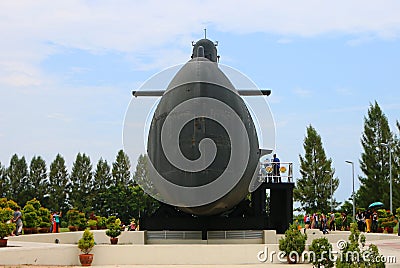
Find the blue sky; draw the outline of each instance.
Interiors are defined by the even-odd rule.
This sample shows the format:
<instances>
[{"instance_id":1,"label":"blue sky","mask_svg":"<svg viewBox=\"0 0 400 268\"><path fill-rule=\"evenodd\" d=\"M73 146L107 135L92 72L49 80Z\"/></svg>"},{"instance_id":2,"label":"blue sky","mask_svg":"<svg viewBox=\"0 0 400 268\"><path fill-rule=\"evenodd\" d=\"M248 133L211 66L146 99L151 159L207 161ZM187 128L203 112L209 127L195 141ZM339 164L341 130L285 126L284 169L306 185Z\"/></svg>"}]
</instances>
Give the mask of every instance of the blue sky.
<instances>
[{"instance_id":1,"label":"blue sky","mask_svg":"<svg viewBox=\"0 0 400 268\"><path fill-rule=\"evenodd\" d=\"M207 27L207 38L219 41L218 52L221 57L220 62L236 69L250 77L260 88L272 88L272 94L268 99L276 124L276 149L281 161L293 161L298 172L299 154L304 154L303 142L307 125L312 124L321 136L327 156L332 159L340 185L334 197L341 201L347 199L351 192L351 168L344 160L353 160L356 164L356 175L361 174L357 164L361 153L360 138L363 128L363 119L370 103L376 100L388 118L392 129L398 135L395 123L400 117L400 49L400 3L396 1L336 1L332 2L318 1L190 1L56 1L45 0L41 1L4 1L0 3L0 33L3 38L0 47L0 162L7 166L13 153L25 156L29 162L34 155L43 156L49 166L57 153L62 153L70 167L79 151L87 153L95 164L101 156L112 163L118 150L123 147L122 134L124 117L131 98L131 90L137 88L151 76L168 67L186 62L191 56L191 41L204 37L203 29ZM142 139L140 132L137 139Z\"/></svg>"}]
</instances>

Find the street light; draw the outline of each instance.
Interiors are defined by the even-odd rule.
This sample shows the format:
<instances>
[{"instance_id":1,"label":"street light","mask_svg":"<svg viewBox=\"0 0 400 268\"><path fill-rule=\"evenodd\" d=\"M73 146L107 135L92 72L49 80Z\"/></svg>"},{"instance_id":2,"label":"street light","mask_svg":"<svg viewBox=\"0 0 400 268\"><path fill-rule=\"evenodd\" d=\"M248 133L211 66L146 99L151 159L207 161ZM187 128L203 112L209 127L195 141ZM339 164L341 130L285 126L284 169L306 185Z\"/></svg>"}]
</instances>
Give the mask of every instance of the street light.
<instances>
[{"instance_id":1,"label":"street light","mask_svg":"<svg viewBox=\"0 0 400 268\"><path fill-rule=\"evenodd\" d=\"M393 213L392 206L392 166L391 161L392 163L391 158L391 148L389 143L381 143L381 145L387 147L387 148L389 152L389 163L390 179L390 212Z\"/></svg>"},{"instance_id":2,"label":"street light","mask_svg":"<svg viewBox=\"0 0 400 268\"><path fill-rule=\"evenodd\" d=\"M353 182L352 188L353 186L352 190L352 194L353 208L353 222L355 219L355 200L354 183L354 162L347 160L345 162L352 165L352 184Z\"/></svg>"},{"instance_id":3,"label":"street light","mask_svg":"<svg viewBox=\"0 0 400 268\"><path fill-rule=\"evenodd\" d=\"M330 199L331 208L331 212L333 212L333 195L332 178L334 176L332 176L330 171L325 171L326 174L330 174L330 189L331 195L330 193L331 199L330 197L331 201Z\"/></svg>"}]
</instances>

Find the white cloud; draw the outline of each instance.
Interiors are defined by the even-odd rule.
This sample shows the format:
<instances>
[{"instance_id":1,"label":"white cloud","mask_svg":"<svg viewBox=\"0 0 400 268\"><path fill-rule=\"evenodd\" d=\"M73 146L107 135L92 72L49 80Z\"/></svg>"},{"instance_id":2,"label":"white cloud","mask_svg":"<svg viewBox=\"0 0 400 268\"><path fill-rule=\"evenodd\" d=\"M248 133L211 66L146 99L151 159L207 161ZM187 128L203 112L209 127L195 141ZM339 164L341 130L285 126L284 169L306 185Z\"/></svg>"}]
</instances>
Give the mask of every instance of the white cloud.
<instances>
[{"instance_id":1,"label":"white cloud","mask_svg":"<svg viewBox=\"0 0 400 268\"><path fill-rule=\"evenodd\" d=\"M58 120L65 122L71 122L72 120L73 119L69 117L64 114L60 113L52 113L48 115L47 114L47 118L51 119Z\"/></svg>"},{"instance_id":2,"label":"white cloud","mask_svg":"<svg viewBox=\"0 0 400 268\"><path fill-rule=\"evenodd\" d=\"M301 97L308 97L312 95L312 91L306 89L300 88L295 88L293 91L294 94Z\"/></svg>"},{"instance_id":3,"label":"white cloud","mask_svg":"<svg viewBox=\"0 0 400 268\"><path fill-rule=\"evenodd\" d=\"M277 43L282 44L288 44L293 42L293 40L288 38L282 38L278 40L277 39Z\"/></svg>"},{"instance_id":4,"label":"white cloud","mask_svg":"<svg viewBox=\"0 0 400 268\"><path fill-rule=\"evenodd\" d=\"M351 89L343 87L339 87L341 88L337 88L336 91L339 95L346 96L348 96L353 95L353 91Z\"/></svg>"},{"instance_id":5,"label":"white cloud","mask_svg":"<svg viewBox=\"0 0 400 268\"><path fill-rule=\"evenodd\" d=\"M381 38L398 38L400 31L400 1L343 1L323 2L314 0L297 2L289 1L247 1L206 1L129 1L125 0L113 1L80 1L76 0L60 1L43 0L41 1L1 1L0 6L0 33L4 38L0 45L2 53L0 60L2 64L26 64L29 69L37 69L40 62L48 56L58 52L62 48L75 48L97 53L108 51L116 51L129 54L142 52L147 55L156 48L164 47L172 44L175 49L186 47L189 42L200 37L204 27L210 26L220 31L239 33L252 33L256 32L273 33L284 36L279 42L288 42L291 36L312 36L329 33L338 33L374 36ZM1 66L0 75L3 83L14 84L19 80L21 85L38 84L42 80L39 70L28 72L21 66L16 73L5 72ZM175 50L153 58L153 62L142 68L165 67L165 62L176 64L181 62L183 52ZM353 43L358 41L348 41Z\"/></svg>"}]
</instances>

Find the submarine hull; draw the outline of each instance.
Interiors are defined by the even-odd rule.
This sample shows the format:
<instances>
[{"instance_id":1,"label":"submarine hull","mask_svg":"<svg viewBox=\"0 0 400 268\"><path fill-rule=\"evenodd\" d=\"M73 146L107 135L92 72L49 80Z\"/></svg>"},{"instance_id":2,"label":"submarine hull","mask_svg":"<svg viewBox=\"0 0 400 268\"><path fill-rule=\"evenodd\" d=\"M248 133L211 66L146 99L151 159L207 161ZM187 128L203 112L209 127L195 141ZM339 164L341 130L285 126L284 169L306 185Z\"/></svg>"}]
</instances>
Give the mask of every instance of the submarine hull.
<instances>
[{"instance_id":1,"label":"submarine hull","mask_svg":"<svg viewBox=\"0 0 400 268\"><path fill-rule=\"evenodd\" d=\"M246 197L249 192L249 185L258 168L259 156L259 147L256 129L246 105L224 73L219 69L217 64L206 59L195 58L184 65L171 82L156 108L150 126L147 147L147 151L149 159L159 175L169 183L180 187L181 191L172 193L165 190L163 186L154 184L161 201L174 205L184 212L195 215L204 216L220 214L231 209ZM202 155L200 147L203 140L212 140L216 149L215 155L210 164L201 170L190 170L191 166L185 169L180 168L171 161L175 154L180 154L189 161L197 161ZM182 126L172 126L180 129L178 137L167 137L172 140L177 138L179 145L175 152L166 152L165 142L162 137L163 128L167 128L167 121L169 117L180 118L187 113L193 113L193 119L189 120ZM228 108L214 111L214 106L205 108L207 116L199 116L196 110L190 111L190 109L181 114L174 113L174 109L183 103L191 101L196 104L197 100L205 100L212 103L220 103ZM227 188L220 192L213 193L208 201L204 196L214 191L213 183L231 184ZM205 201L198 205L192 205L184 200L186 196L190 196L191 200L204 199ZM231 159L239 156L243 158L238 161L245 164L241 168ZM197 192L192 190L209 187L210 191ZM164 137L174 130L164 130ZM244 131L239 131L241 125ZM214 120L214 116L221 120ZM233 140L232 135L237 135ZM204 154L210 153L204 150Z\"/></svg>"}]
</instances>

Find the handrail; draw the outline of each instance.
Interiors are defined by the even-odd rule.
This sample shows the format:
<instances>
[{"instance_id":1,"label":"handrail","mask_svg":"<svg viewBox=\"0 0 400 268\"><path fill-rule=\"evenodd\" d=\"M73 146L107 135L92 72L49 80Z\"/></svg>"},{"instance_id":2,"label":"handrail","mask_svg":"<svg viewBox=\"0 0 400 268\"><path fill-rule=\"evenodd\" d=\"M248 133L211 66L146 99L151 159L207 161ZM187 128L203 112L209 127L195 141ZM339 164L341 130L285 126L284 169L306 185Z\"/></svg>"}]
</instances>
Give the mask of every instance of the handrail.
<instances>
[{"instance_id":1,"label":"handrail","mask_svg":"<svg viewBox=\"0 0 400 268\"><path fill-rule=\"evenodd\" d=\"M260 170L259 175L258 177L260 182L279 183L288 182L292 182L293 180L293 162L265 162L260 164Z\"/></svg>"}]
</instances>

